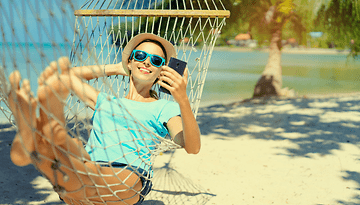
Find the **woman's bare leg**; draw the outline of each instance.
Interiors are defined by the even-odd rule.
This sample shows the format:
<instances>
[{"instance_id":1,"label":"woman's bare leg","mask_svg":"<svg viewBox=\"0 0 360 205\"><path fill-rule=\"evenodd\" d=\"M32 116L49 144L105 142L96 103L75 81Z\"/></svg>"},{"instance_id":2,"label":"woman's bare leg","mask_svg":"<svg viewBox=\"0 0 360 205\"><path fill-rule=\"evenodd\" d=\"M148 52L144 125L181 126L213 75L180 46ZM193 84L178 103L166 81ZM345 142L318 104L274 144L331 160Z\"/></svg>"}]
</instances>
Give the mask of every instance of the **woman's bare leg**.
<instances>
[{"instance_id":1,"label":"woman's bare leg","mask_svg":"<svg viewBox=\"0 0 360 205\"><path fill-rule=\"evenodd\" d=\"M11 155L12 160L16 165L23 166L27 165L32 162L51 182L67 203L82 204L86 204L90 201L96 204L102 204L102 201L116 201L107 204L132 204L138 201L139 197L137 192L141 190L142 184L139 177L131 171L117 168L101 167L90 160L90 158L79 141L70 137L65 128L65 122L63 110L65 100L69 92L67 85L63 84L62 79L66 82L66 75L57 72L57 66L59 65L62 71L69 69L69 64L68 60L63 58L59 60L59 64L54 62L50 64L40 76L38 93L40 105L40 116L37 120L35 111L37 99L30 95L30 85L28 80L24 80L20 89L20 84L21 78L20 73L15 72L10 75L11 89L11 93L8 99L10 107L13 113L19 129L12 146Z\"/></svg>"},{"instance_id":2,"label":"woman's bare leg","mask_svg":"<svg viewBox=\"0 0 360 205\"><path fill-rule=\"evenodd\" d=\"M119 201L119 198L123 199L127 199L125 204L132 204L138 201L139 196L135 193L141 189L142 185L138 176L134 173L128 170L118 169L113 169L109 167L101 167L93 162L89 161L89 157L83 147L78 145L67 133L65 126L65 122L63 108L63 103L69 92L70 85L66 85L68 78L69 61L65 58L61 58L58 64L62 73L57 73L57 64L52 62L39 78L38 98L41 104L39 127L43 133L43 137L51 144L51 149L42 149L47 153L41 153L41 156L47 156L39 160L36 164L41 171L48 177L50 181L60 189L64 189L67 193L62 195L66 201L72 199L81 201L89 199L93 201L102 201L98 195L110 195L117 191L122 190L122 192L117 192L115 196L102 198L103 200L110 201ZM103 188L95 188L94 183L98 186L103 186ZM54 163L58 169L54 170ZM114 204L123 204L119 202Z\"/></svg>"}]
</instances>

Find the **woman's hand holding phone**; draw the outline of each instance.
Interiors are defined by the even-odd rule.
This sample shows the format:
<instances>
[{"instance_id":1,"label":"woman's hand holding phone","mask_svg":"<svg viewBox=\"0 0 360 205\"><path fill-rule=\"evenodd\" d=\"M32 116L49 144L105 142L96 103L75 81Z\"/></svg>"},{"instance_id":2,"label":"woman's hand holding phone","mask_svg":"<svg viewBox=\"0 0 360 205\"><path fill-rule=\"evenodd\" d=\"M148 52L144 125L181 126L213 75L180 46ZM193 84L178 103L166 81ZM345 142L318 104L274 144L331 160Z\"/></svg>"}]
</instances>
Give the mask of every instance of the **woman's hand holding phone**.
<instances>
[{"instance_id":1,"label":"woman's hand holding phone","mask_svg":"<svg viewBox=\"0 0 360 205\"><path fill-rule=\"evenodd\" d=\"M186 88L187 84L188 72L186 66L186 62L176 59L174 60L170 60L170 61L168 66L162 66L162 70L160 75L160 79L158 83L161 87L160 86L160 91L167 93L172 95L177 102L180 103L180 101L184 99L189 100L187 99ZM171 67L169 66L173 66L173 68ZM181 75L184 74L184 76ZM173 59L175 58L170 58Z\"/></svg>"}]
</instances>

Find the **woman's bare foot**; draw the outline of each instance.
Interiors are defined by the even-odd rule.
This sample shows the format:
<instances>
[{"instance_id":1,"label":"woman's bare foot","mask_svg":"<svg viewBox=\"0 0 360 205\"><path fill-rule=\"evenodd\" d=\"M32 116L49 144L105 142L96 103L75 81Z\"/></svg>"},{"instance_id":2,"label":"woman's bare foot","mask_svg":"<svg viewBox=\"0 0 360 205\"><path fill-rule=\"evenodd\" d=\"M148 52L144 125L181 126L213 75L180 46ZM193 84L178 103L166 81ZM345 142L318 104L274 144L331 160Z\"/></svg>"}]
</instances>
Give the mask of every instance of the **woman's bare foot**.
<instances>
[{"instance_id":1,"label":"woman's bare foot","mask_svg":"<svg viewBox=\"0 0 360 205\"><path fill-rule=\"evenodd\" d=\"M16 165L21 166L25 166L31 163L31 159L30 155L35 149L35 142L37 134L35 131L36 125L36 101L34 97L32 97L30 83L27 79L23 80L21 88L20 89L21 74L17 71L12 72L9 77L11 87L11 91L8 97L9 106L15 118L18 129L18 132L15 137L12 144L10 155L12 162Z\"/></svg>"},{"instance_id":2,"label":"woman's bare foot","mask_svg":"<svg viewBox=\"0 0 360 205\"><path fill-rule=\"evenodd\" d=\"M54 145L63 145L66 141L67 132L65 128L65 124L64 107L65 101L70 91L69 90L67 71L69 69L70 63L67 58L64 57L59 59L58 63L52 62L43 72L40 76L38 80L39 85L38 92L38 96L40 104L40 115L39 126L42 132L47 139ZM62 72L64 69L64 74L60 74L58 71L58 66Z\"/></svg>"},{"instance_id":3,"label":"woman's bare foot","mask_svg":"<svg viewBox=\"0 0 360 205\"><path fill-rule=\"evenodd\" d=\"M40 103L40 116L38 122L38 128L43 134L45 140L52 145L60 146L65 150L72 153L72 154L90 161L90 157L83 147L82 143L68 136L65 124L64 105L73 83L72 79L77 79L70 77L70 63L68 58L62 57L57 62L53 62L43 71L38 80L39 85L38 92L38 96Z\"/></svg>"}]
</instances>

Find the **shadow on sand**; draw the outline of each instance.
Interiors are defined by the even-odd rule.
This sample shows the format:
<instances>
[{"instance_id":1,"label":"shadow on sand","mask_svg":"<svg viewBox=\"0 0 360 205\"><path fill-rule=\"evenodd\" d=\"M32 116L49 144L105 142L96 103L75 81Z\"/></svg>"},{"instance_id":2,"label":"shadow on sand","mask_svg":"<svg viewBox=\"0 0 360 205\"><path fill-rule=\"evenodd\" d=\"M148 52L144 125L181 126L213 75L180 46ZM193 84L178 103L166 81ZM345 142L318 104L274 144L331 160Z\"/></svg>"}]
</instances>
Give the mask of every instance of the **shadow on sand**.
<instances>
[{"instance_id":1,"label":"shadow on sand","mask_svg":"<svg viewBox=\"0 0 360 205\"><path fill-rule=\"evenodd\" d=\"M356 172L347 170L348 171L343 171L345 175L343 178L346 181L351 181L356 182L357 186L358 187L346 187L346 189L354 189L358 191L360 191L360 172ZM357 202L352 202L340 201L342 200L337 201L337 203L347 205L356 205L360 204L360 194L357 194L355 197L354 195L352 201L356 201Z\"/></svg>"},{"instance_id":2,"label":"shadow on sand","mask_svg":"<svg viewBox=\"0 0 360 205\"><path fill-rule=\"evenodd\" d=\"M247 135L251 135L253 138L269 140L288 140L298 145L298 149L288 149L287 153L292 156L307 157L309 153L317 153L322 155L331 154L331 150L339 149L341 143L347 143L358 144L360 141L357 134L360 133L360 112L356 111L360 109L360 96L355 99L347 101L342 101L335 99L308 99L304 98L281 100L272 99L266 100L255 100L224 105L216 105L204 108L200 108L197 120L201 129L202 135L217 134L224 140L231 138Z\"/></svg>"},{"instance_id":3,"label":"shadow on sand","mask_svg":"<svg viewBox=\"0 0 360 205\"><path fill-rule=\"evenodd\" d=\"M42 187L37 183L41 176L41 174L31 165L23 167L19 167L15 165L11 162L10 155L10 151L11 145L16 133L15 129L9 124L2 124L0 127L1 131L0 134L0 156L1 154L0 162L1 166L0 171L0 204L27 204L34 201L41 202L41 204L52 205L65 204L60 202L46 202L44 201L50 194L54 192L51 187Z\"/></svg>"},{"instance_id":4,"label":"shadow on sand","mask_svg":"<svg viewBox=\"0 0 360 205\"><path fill-rule=\"evenodd\" d=\"M217 134L223 140L240 137L250 137L256 139L278 141L287 140L296 145L291 148L287 147L281 147L278 149L285 149L286 156L297 157L312 158L313 154L317 154L321 156L331 155L333 150L341 150L342 144L349 143L356 146L360 145L360 95L340 98L308 98L286 99L273 98L248 100L226 105L216 105L200 108L197 120L199 124L203 136ZM357 187L349 187L349 189L355 189L360 190L360 172L347 171L343 171L342 175L344 180L349 180L357 183ZM356 201L360 203L360 195L356 195L351 201ZM341 204L356 204L351 202L337 201Z\"/></svg>"},{"instance_id":5,"label":"shadow on sand","mask_svg":"<svg viewBox=\"0 0 360 205\"><path fill-rule=\"evenodd\" d=\"M198 184L195 184L192 180L187 178L180 173L175 169L174 169L171 161L176 150L172 150L165 153L169 159L164 163L164 165L154 169L154 173L153 182L154 186L148 197L146 199L143 204L149 205L182 204L190 204L203 205L207 203L215 195L207 191L202 187Z\"/></svg>"}]
</instances>

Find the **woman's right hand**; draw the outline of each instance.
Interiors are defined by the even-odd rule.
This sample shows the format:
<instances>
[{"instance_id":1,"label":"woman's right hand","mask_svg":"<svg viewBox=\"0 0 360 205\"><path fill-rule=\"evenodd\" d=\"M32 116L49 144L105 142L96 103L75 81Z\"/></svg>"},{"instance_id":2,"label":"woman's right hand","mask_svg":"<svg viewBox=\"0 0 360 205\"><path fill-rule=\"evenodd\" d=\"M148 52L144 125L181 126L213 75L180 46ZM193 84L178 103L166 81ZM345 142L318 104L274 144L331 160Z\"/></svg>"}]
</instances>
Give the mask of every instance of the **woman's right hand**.
<instances>
[{"instance_id":1,"label":"woman's right hand","mask_svg":"<svg viewBox=\"0 0 360 205\"><path fill-rule=\"evenodd\" d=\"M185 103L189 103L188 97L186 91L187 84L188 80L188 68L185 68L184 72L184 76L181 76L178 72L171 68L167 66L162 66L162 70L160 75L160 79L157 83L161 86L165 88L170 91L176 102L180 104Z\"/></svg>"}]
</instances>

